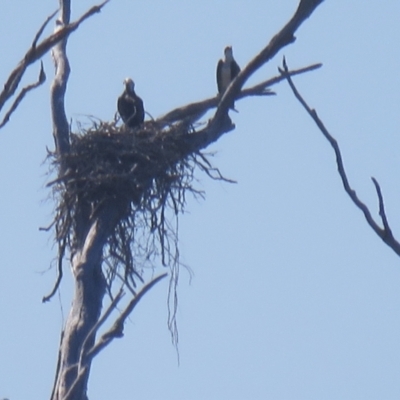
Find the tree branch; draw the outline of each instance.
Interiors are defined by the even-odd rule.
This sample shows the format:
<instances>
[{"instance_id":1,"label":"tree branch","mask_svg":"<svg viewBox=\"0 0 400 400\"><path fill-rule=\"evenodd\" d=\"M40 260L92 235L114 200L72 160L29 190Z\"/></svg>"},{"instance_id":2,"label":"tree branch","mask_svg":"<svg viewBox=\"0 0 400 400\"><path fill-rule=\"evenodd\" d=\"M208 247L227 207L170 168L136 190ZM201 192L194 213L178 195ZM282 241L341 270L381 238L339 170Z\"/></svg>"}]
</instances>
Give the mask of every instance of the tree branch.
<instances>
[{"instance_id":1,"label":"tree branch","mask_svg":"<svg viewBox=\"0 0 400 400\"><path fill-rule=\"evenodd\" d=\"M182 107L177 108L158 118L157 122L163 125L169 124L186 119L190 119L191 124L195 122L199 119L210 109L218 106L218 104L221 99L219 95L215 95L217 96L197 102L191 103ZM243 90L236 96L235 100L251 96L269 96L276 94L268 89L285 79L282 75L278 75L249 88ZM292 76L312 71L321 67L322 63L317 63L309 66L290 71L288 73Z\"/></svg>"},{"instance_id":2,"label":"tree branch","mask_svg":"<svg viewBox=\"0 0 400 400\"><path fill-rule=\"evenodd\" d=\"M95 6L90 9L76 21L70 24L69 23L69 16L68 18L68 22L65 22L66 8L64 8L63 18L64 24L62 28L57 30L38 44L39 39L49 21L53 18L57 11L48 16L35 35L34 39L31 46L23 58L9 76L4 85L3 89L0 93L0 111L2 110L5 104L15 93L28 66L39 60L50 50L61 41L78 28L81 23L94 14L100 12L102 8L109 0L107 0L99 5ZM31 90L40 85L33 84L24 88L3 120L0 129L8 122L10 115L14 112L27 91ZM43 83L40 78L39 80L42 84ZM17 101L19 97L21 99ZM26 90L29 86L30 88Z\"/></svg>"},{"instance_id":3,"label":"tree branch","mask_svg":"<svg viewBox=\"0 0 400 400\"><path fill-rule=\"evenodd\" d=\"M86 349L88 343L93 338L100 327L108 318L124 295L122 288L118 293L106 311L91 330L83 343L78 364L70 366L69 369L74 368L78 369L75 380L64 397L66 400L84 377L87 372L91 362L96 356L116 338L119 338L123 336L123 327L126 320L143 296L157 283L167 276L168 274L164 273L151 281L143 287L140 291L130 302L108 331L104 333L97 343L89 350Z\"/></svg>"},{"instance_id":4,"label":"tree branch","mask_svg":"<svg viewBox=\"0 0 400 400\"><path fill-rule=\"evenodd\" d=\"M338 172L343 184L345 191L353 202L363 213L368 224L373 230L396 254L400 256L400 243L394 238L386 217L383 198L380 187L377 181L373 177L372 179L377 192L379 203L379 211L383 224L383 229L375 222L368 207L360 200L355 191L350 185L344 166L340 148L335 138L330 134L317 114L316 110L310 108L295 86L288 72L288 69L285 58L283 61L283 69L280 69L282 76L285 77L295 96L314 121L324 136L328 141L333 149L335 154Z\"/></svg>"},{"instance_id":5,"label":"tree branch","mask_svg":"<svg viewBox=\"0 0 400 400\"><path fill-rule=\"evenodd\" d=\"M272 58L281 49L295 40L294 34L299 27L312 13L323 0L301 0L297 10L289 22L274 36L266 47L247 64L231 83L221 98L213 98L210 102L218 101L217 109L214 115L210 120L205 128L196 132L190 139L187 147L190 152L201 150L217 140L224 134L234 129L235 127L228 115L229 107L232 102L237 99L245 82L249 79L251 75ZM259 92L260 89L257 84L256 88ZM248 91L245 95L251 95ZM199 106L199 103L192 107ZM278 83L280 78L276 78ZM320 65L315 66L317 69ZM184 112L188 112L187 108Z\"/></svg>"},{"instance_id":6,"label":"tree branch","mask_svg":"<svg viewBox=\"0 0 400 400\"><path fill-rule=\"evenodd\" d=\"M44 71L43 64L41 61L41 66L38 79L35 83L28 85L22 89L18 96L16 98L9 110L5 115L3 119L0 124L0 129L9 121L10 117L12 114L17 108L20 103L28 92L36 88L45 82L46 78L46 75Z\"/></svg>"},{"instance_id":7,"label":"tree branch","mask_svg":"<svg viewBox=\"0 0 400 400\"><path fill-rule=\"evenodd\" d=\"M155 278L144 286L130 302L108 331L104 333L96 344L88 351L87 356L88 358L92 359L109 344L116 338L119 338L123 336L123 329L125 321L142 298L152 287L167 276L169 274L165 273Z\"/></svg>"},{"instance_id":8,"label":"tree branch","mask_svg":"<svg viewBox=\"0 0 400 400\"><path fill-rule=\"evenodd\" d=\"M58 247L59 248L58 255L57 274L57 278L52 290L49 295L47 295L42 298L42 302L44 303L48 301L54 296L58 289L60 285L63 275L63 271L62 264L64 257L67 244L65 240L62 240Z\"/></svg>"},{"instance_id":9,"label":"tree branch","mask_svg":"<svg viewBox=\"0 0 400 400\"><path fill-rule=\"evenodd\" d=\"M52 14L48 16L42 25L37 32L32 43L31 48L36 48L37 44L37 43L45 28L50 21L52 19L53 19L59 10L60 9L56 9Z\"/></svg>"},{"instance_id":10,"label":"tree branch","mask_svg":"<svg viewBox=\"0 0 400 400\"><path fill-rule=\"evenodd\" d=\"M383 198L381 191L380 185L374 177L371 177L372 180L376 189L379 203L379 214L381 218L384 228L385 235L388 239L386 240L395 241L393 234L387 219Z\"/></svg>"},{"instance_id":11,"label":"tree branch","mask_svg":"<svg viewBox=\"0 0 400 400\"><path fill-rule=\"evenodd\" d=\"M67 35L62 40L58 41L52 50L52 54L55 67L55 75L51 87L51 106L53 125L53 134L55 145L57 155L61 156L69 151L69 126L65 110L65 97L66 89L70 72L70 67L66 51L67 41ZM60 0L61 9L60 16L57 20L54 35L56 35L68 26L70 18L70 0ZM59 175L64 173L64 164L62 163L60 167Z\"/></svg>"},{"instance_id":12,"label":"tree branch","mask_svg":"<svg viewBox=\"0 0 400 400\"><path fill-rule=\"evenodd\" d=\"M238 99L249 96L258 95L262 95L269 94L264 92L266 88L269 88L277 84L286 79L281 74L260 83L250 88L242 90L237 97ZM317 63L304 67L288 71L289 76L293 76L313 71L322 67L323 63Z\"/></svg>"},{"instance_id":13,"label":"tree branch","mask_svg":"<svg viewBox=\"0 0 400 400\"><path fill-rule=\"evenodd\" d=\"M300 0L299 6L290 21L274 36L266 47L245 66L232 82L222 97L215 114L210 122L209 126L211 133L220 125L224 126L226 123L226 116L229 110L229 106L236 97L245 83L250 77L256 71L268 61L274 57L282 48L295 41L295 32L300 26L314 11L324 0Z\"/></svg>"}]
</instances>

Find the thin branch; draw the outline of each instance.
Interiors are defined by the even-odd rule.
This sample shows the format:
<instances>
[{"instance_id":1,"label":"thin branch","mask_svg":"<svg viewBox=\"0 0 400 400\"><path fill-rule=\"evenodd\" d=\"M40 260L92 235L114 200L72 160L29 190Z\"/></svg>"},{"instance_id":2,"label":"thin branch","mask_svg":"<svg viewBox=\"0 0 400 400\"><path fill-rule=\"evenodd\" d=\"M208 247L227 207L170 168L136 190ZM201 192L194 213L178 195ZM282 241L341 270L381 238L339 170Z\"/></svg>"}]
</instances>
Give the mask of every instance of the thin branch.
<instances>
[{"instance_id":1,"label":"thin branch","mask_svg":"<svg viewBox=\"0 0 400 400\"><path fill-rule=\"evenodd\" d=\"M38 79L37 82L36 82L25 87L24 87L16 98L9 110L5 115L3 119L0 124L0 129L9 121L10 117L14 111L15 111L22 100L28 92L36 88L45 82L46 78L46 74L45 74L43 66L43 62L41 62L41 66Z\"/></svg>"},{"instance_id":2,"label":"thin branch","mask_svg":"<svg viewBox=\"0 0 400 400\"><path fill-rule=\"evenodd\" d=\"M376 189L379 203L379 214L381 218L384 228L385 234L393 240L394 240L393 234L387 219L384 203L382 194L380 186L376 179L372 176L372 180Z\"/></svg>"},{"instance_id":3,"label":"thin branch","mask_svg":"<svg viewBox=\"0 0 400 400\"><path fill-rule=\"evenodd\" d=\"M199 102L191 103L182 107L177 108L171 111L157 119L157 122L163 124L170 124L176 121L180 121L186 118L192 118L191 123L193 123L203 116L208 110L214 107L217 107L221 99L219 95L214 96L216 97L209 98ZM278 75L249 88L243 90L236 96L235 100L251 96L257 96L274 95L276 94L268 89L272 86L275 85L285 79L282 75ZM317 69L321 67L322 63L317 63L309 66L290 71L288 72L292 76L309 72Z\"/></svg>"},{"instance_id":4,"label":"thin branch","mask_svg":"<svg viewBox=\"0 0 400 400\"><path fill-rule=\"evenodd\" d=\"M78 29L81 23L90 17L97 13L101 12L101 9L111 0L106 0L98 5L92 7L76 21L65 25L51 35L47 38L42 41L37 47L30 49L25 57L30 61L30 63L35 61L40 58L46 53L55 45L68 36L73 32Z\"/></svg>"},{"instance_id":5,"label":"thin branch","mask_svg":"<svg viewBox=\"0 0 400 400\"><path fill-rule=\"evenodd\" d=\"M43 32L45 28L52 18L56 15L59 10L60 9L56 9L52 14L48 16L42 25L39 29L35 36L31 46L33 48L35 48L39 39Z\"/></svg>"},{"instance_id":6,"label":"thin branch","mask_svg":"<svg viewBox=\"0 0 400 400\"><path fill-rule=\"evenodd\" d=\"M87 356L90 359L92 359L99 353L109 344L116 338L119 338L123 336L123 328L125 321L144 295L156 284L167 276L169 274L164 273L151 281L142 288L131 302L127 306L108 331L104 333L96 344L88 351Z\"/></svg>"},{"instance_id":7,"label":"thin branch","mask_svg":"<svg viewBox=\"0 0 400 400\"><path fill-rule=\"evenodd\" d=\"M79 359L78 368L79 368L83 365L83 361L85 357L87 345L88 341L94 336L95 336L100 327L103 325L111 314L116 308L118 304L125 294L122 286L119 291L107 309L101 317L92 328L86 337L82 345Z\"/></svg>"},{"instance_id":8,"label":"thin branch","mask_svg":"<svg viewBox=\"0 0 400 400\"><path fill-rule=\"evenodd\" d=\"M157 283L169 274L165 273L152 280L146 285L142 289L128 305L114 323L112 328L110 330L103 334L98 343L95 345L86 353L86 349L87 343L100 327L108 318L124 295L122 287L101 318L97 322L90 331L83 342L78 363L73 365L69 366L68 370L74 368L78 368L78 372L74 381L63 398L66 400L87 372L91 360L105 348L113 339L123 336L123 326L125 321L144 295Z\"/></svg>"},{"instance_id":9,"label":"thin branch","mask_svg":"<svg viewBox=\"0 0 400 400\"><path fill-rule=\"evenodd\" d=\"M243 89L239 94L236 99L238 99L249 96L258 95L262 94L265 89L273 86L277 84L286 79L283 75L278 75L274 77L260 83L252 87L247 89ZM322 67L324 65L321 63L317 63L304 67L288 71L289 76L293 76L313 71ZM269 94L274 92L270 92Z\"/></svg>"},{"instance_id":10,"label":"thin branch","mask_svg":"<svg viewBox=\"0 0 400 400\"><path fill-rule=\"evenodd\" d=\"M350 185L345 169L340 149L336 139L330 134L317 114L316 110L310 108L295 86L288 72L288 69L285 58L283 61L283 69L280 69L282 76L285 77L295 96L314 121L324 136L328 141L333 149L335 154L338 172L343 184L345 191L353 202L363 213L368 224L381 239L398 255L400 255L400 243L396 241L389 226L386 216L382 194L378 183L373 177L372 179L376 189L379 201L379 211L383 224L384 228L382 229L373 218L370 211L366 205L360 200L355 191Z\"/></svg>"},{"instance_id":11,"label":"thin branch","mask_svg":"<svg viewBox=\"0 0 400 400\"><path fill-rule=\"evenodd\" d=\"M78 28L81 23L94 14L100 12L102 8L109 0L107 0L100 4L91 8L76 21L70 24L67 24L46 38L37 45L38 40L49 21L53 18L56 12L50 15L41 26L35 35L34 39L31 46L23 58L9 76L4 85L3 89L0 93L0 111L2 110L5 104L14 94L17 89L22 78L28 66L39 60L51 49L58 43ZM5 118L5 123L0 126L0 128L6 124L9 119Z\"/></svg>"},{"instance_id":12,"label":"thin branch","mask_svg":"<svg viewBox=\"0 0 400 400\"><path fill-rule=\"evenodd\" d=\"M45 296L42 298L42 302L44 303L48 301L54 296L60 285L63 276L63 272L62 263L65 253L66 247L66 241L64 240L63 242L59 244L58 265L57 274L57 278L53 288L49 295Z\"/></svg>"}]
</instances>

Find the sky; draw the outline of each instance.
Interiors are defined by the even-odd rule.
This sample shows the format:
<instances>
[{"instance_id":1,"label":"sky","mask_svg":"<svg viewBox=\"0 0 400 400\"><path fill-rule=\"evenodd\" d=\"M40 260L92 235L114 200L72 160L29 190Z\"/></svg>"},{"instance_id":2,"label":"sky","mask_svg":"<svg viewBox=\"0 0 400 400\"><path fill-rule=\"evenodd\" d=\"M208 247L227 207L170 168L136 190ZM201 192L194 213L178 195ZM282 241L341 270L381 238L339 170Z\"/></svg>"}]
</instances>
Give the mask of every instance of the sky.
<instances>
[{"instance_id":1,"label":"sky","mask_svg":"<svg viewBox=\"0 0 400 400\"><path fill-rule=\"evenodd\" d=\"M216 152L213 161L225 176L237 181L237 185L212 181L199 173L199 188L206 192L206 200L189 199L185 215L180 215L180 259L192 272L181 269L178 293L179 363L167 327L167 281L160 282L140 303L125 326L125 338L114 342L93 361L88 393L90 399L193 400L274 399L279 400L400 399L400 259L374 234L344 191L338 175L333 151L284 82L273 88L278 96L237 100L238 113L231 113L236 129L224 136L208 150ZM72 69L66 97L66 112L72 123L87 123L90 115L106 120L112 120L124 77L132 77L149 113L155 117L182 105L215 95L215 67L226 45L233 45L235 59L243 68L293 15L298 0L255 0L247 1L197 0L145 1L111 0L100 13L85 22L69 39L68 54ZM292 69L322 61L322 69L294 78L299 89L340 144L350 183L378 221L377 199L370 177L375 177L381 184L388 217L395 236L400 240L400 186L397 179L400 168L400 34L398 1L326 0L296 33L297 41L284 49L248 81L247 86L275 76L284 56ZM51 290L56 274L54 263L56 252L51 234L38 230L51 222L53 205L47 185L49 167L45 160L48 149L54 149L48 92L55 71L49 54L43 59L48 82L27 96L0 135L0 256L0 396L15 400L49 398L53 384L60 332L69 309L73 288L67 264L60 291L49 304L41 304L41 298ZM2 0L0 10L0 85L24 55L43 20L57 8L57 0ZM72 0L72 20L94 5L93 0ZM34 81L39 71L38 63L30 67L21 84Z\"/></svg>"}]
</instances>

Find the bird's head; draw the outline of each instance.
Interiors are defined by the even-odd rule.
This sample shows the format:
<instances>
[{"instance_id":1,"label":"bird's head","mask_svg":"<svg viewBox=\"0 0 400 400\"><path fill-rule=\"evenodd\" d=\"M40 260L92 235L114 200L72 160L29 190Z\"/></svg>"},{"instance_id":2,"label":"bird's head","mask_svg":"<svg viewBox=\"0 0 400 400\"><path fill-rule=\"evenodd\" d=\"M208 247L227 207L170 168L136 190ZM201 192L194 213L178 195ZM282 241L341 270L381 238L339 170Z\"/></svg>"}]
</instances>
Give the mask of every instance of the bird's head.
<instances>
[{"instance_id":1,"label":"bird's head","mask_svg":"<svg viewBox=\"0 0 400 400\"><path fill-rule=\"evenodd\" d=\"M133 80L130 78L126 78L123 82L127 91L130 93L134 93L135 84Z\"/></svg>"},{"instance_id":2,"label":"bird's head","mask_svg":"<svg viewBox=\"0 0 400 400\"><path fill-rule=\"evenodd\" d=\"M226 46L224 50L225 58L230 60L233 59L233 53L232 46Z\"/></svg>"}]
</instances>

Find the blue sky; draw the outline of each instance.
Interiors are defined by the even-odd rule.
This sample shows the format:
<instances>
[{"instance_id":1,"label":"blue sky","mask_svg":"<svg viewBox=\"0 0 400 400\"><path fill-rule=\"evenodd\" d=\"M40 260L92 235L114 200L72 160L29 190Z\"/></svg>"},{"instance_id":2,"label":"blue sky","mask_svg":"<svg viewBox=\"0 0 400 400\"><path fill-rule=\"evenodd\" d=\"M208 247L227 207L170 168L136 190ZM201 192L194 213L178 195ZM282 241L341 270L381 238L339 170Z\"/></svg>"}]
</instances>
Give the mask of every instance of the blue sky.
<instances>
[{"instance_id":1,"label":"blue sky","mask_svg":"<svg viewBox=\"0 0 400 400\"><path fill-rule=\"evenodd\" d=\"M214 161L224 175L239 182L234 185L212 181L199 174L199 187L207 192L206 201L188 200L187 213L180 218L181 257L194 273L193 278L182 268L179 289L179 367L166 324L167 282L162 282L144 298L125 327L125 338L115 342L94 361L89 386L90 399L194 400L289 399L398 399L400 395L400 260L367 226L362 216L343 191L331 148L294 98L284 82L275 88L276 97L243 99L235 104L240 113L231 115L237 127L209 149L217 152ZM87 122L87 114L112 120L124 78L131 75L149 113L155 117L175 107L211 96L216 93L215 68L226 44L232 44L237 62L243 67L294 13L297 0L275 1L216 1L111 1L100 14L94 16L69 38L68 51L72 70L66 100L66 111L72 122ZM400 52L399 1L326 0L297 32L297 40L251 78L249 85L275 75L284 54L293 69L322 61L324 68L294 79L300 90L339 142L351 184L378 219L376 197L370 176L380 181L394 234L400 239L400 186L397 179L400 168ZM52 202L48 201L46 147L53 148L48 90L54 71L49 54L44 60L48 81L25 99L6 127L0 131L0 255L0 396L13 400L49 398L53 381L60 331L70 303L72 287L67 268L60 295L44 306L40 299L52 288L56 269L48 270L56 254L50 235L37 230L51 221ZM39 2L2 0L0 18L0 83L4 81L23 55L44 18L57 8L57 0ZM72 1L74 19L93 4L91 0ZM23 83L35 80L40 66L31 66Z\"/></svg>"}]
</instances>

